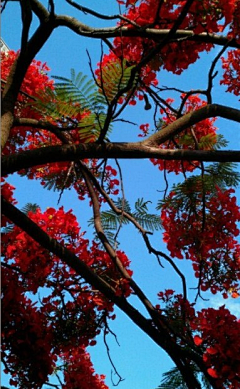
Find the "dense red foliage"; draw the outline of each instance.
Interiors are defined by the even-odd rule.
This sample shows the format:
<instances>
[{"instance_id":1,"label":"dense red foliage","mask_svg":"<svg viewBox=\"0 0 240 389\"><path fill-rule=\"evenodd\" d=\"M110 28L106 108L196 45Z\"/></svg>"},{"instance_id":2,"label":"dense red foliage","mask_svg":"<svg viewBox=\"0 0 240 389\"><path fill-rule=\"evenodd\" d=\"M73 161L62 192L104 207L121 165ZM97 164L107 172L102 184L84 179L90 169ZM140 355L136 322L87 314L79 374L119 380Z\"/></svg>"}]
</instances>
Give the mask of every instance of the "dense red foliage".
<instances>
[{"instance_id":1,"label":"dense red foliage","mask_svg":"<svg viewBox=\"0 0 240 389\"><path fill-rule=\"evenodd\" d=\"M218 187L215 194L206 192L205 199L205 207L203 209L201 193L197 198L193 199L190 192L188 201L178 198L173 191L170 193L169 198L162 207L161 217L164 229L164 240L167 244L168 249L173 257L191 259L193 262L193 268L195 272L195 276L200 279L200 286L203 291L210 289L213 294L219 291L226 292L232 288L236 288L240 279L240 246L236 239L239 233L236 222L240 221L240 210L236 203L236 197L230 195L235 192L231 190L221 191ZM198 188L192 188L194 192Z\"/></svg>"},{"instance_id":2,"label":"dense red foliage","mask_svg":"<svg viewBox=\"0 0 240 389\"><path fill-rule=\"evenodd\" d=\"M56 361L56 356L67 360L71 368L65 372L66 376L66 388L69 380L77 380L81 374L88 374L89 380L95 384L94 388L105 388L101 378L95 375L88 356L83 349L87 346L93 344L91 340L97 335L107 319L114 318L112 314L113 306L101 293L93 290L72 270L55 256L50 254L18 227L14 227L11 231L2 235L2 254L5 259L2 270L3 284L3 308L5 312L3 323L3 336L2 341L4 356L7 366L6 371L15 371L15 375L25 388L26 382L31 382L34 388L40 388L43 382L47 381L47 377L52 371ZM76 218L71 211L65 212L62 207L58 210L49 207L44 213L37 209L35 213L29 211L28 216L53 238L57 239L61 243L97 272L116 289L116 293L127 296L131 293L128 283L121 277L107 254L99 248L95 241L89 248L89 242L80 231ZM34 294L40 293L43 287L49 289L49 295L40 299L40 305L32 303L26 295L30 292ZM117 255L125 267L129 268L129 260L123 252L117 250ZM3 189L5 199L12 199L12 188ZM72 366L81 360L87 364L81 364L76 376L72 373L76 371ZM41 364L42 370L38 369ZM31 357L36 354L36 358Z\"/></svg>"},{"instance_id":3,"label":"dense red foliage","mask_svg":"<svg viewBox=\"0 0 240 389\"><path fill-rule=\"evenodd\" d=\"M43 64L39 61L34 60L29 67L23 82L21 86L21 90L18 96L18 100L15 108L15 112L16 117L20 117L37 119L41 119L41 114L35 110L32 110L31 103L38 94L46 88L53 89L54 85L53 81L49 79L47 73L49 69L46 64ZM33 146L37 141L33 136L38 134L33 134L30 128L22 127L13 127L8 142L3 150L4 154L12 153L26 149L33 143ZM7 80L8 73L18 54L11 50L6 53L2 51L1 56L1 76L3 80ZM48 133L48 137L51 138L51 137Z\"/></svg>"},{"instance_id":4,"label":"dense red foliage","mask_svg":"<svg viewBox=\"0 0 240 389\"><path fill-rule=\"evenodd\" d=\"M240 94L240 50L232 50L228 52L228 54L227 58L222 58L222 64L224 71L223 79L221 80L221 84L227 85L227 91L232 92L237 96L239 96Z\"/></svg>"},{"instance_id":5,"label":"dense red foliage","mask_svg":"<svg viewBox=\"0 0 240 389\"><path fill-rule=\"evenodd\" d=\"M61 354L63 360L67 367L64 372L64 377L65 383L62 388L65 389L71 388L74 389L87 389L91 388L102 389L108 389L104 382L105 376L103 375L98 375L94 373L94 369L90 359L90 355L86 352L84 348L81 348L77 350L69 350Z\"/></svg>"},{"instance_id":6,"label":"dense red foliage","mask_svg":"<svg viewBox=\"0 0 240 389\"><path fill-rule=\"evenodd\" d=\"M193 330L198 331L199 335L196 335L194 339L196 345L201 346L204 350L203 359L208 369L208 373L216 379L217 388L221 388L225 387L233 389L239 389L240 367L240 341L239 337L240 327L240 321L223 306L218 309L209 308L197 313L196 317L191 324ZM225 386L227 381L229 386Z\"/></svg>"},{"instance_id":7,"label":"dense red foliage","mask_svg":"<svg viewBox=\"0 0 240 389\"><path fill-rule=\"evenodd\" d=\"M210 308L201 310L199 313L195 311L194 305L183 299L182 295L176 295L173 289L169 289L162 292L158 292L158 296L160 300L160 304L157 308L161 314L169 319L169 325L178 330L179 337L181 341L185 340L189 345L193 342L197 347L196 351L203 351L203 361L205 362L209 375L216 379L216 387L220 389L224 388L229 389L239 389L240 365L240 340L238 335L240 330L240 321L223 306L217 309Z\"/></svg>"}]
</instances>

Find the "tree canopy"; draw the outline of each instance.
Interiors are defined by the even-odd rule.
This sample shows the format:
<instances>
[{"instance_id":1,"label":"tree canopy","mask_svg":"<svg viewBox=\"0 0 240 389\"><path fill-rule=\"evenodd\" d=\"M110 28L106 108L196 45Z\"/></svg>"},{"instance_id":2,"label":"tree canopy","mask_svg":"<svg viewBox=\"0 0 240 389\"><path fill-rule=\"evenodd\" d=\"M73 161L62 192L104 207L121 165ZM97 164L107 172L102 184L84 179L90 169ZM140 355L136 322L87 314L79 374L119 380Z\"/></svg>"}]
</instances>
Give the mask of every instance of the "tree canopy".
<instances>
[{"instance_id":1,"label":"tree canopy","mask_svg":"<svg viewBox=\"0 0 240 389\"><path fill-rule=\"evenodd\" d=\"M98 336L102 334L109 359L120 386L122 379L112 358L106 338L112 333L111 322L118 319L114 309L118 308L139 328L172 359L175 367L164 374L159 389L240 388L240 320L223 304L217 308L207 301L203 309L197 304L209 296L217 294L226 300L239 298L240 262L239 224L240 209L237 203L237 189L240 179L238 165L240 158L238 135L232 132L233 124L239 131L240 59L240 2L221 0L115 0L117 13L111 14L67 0L69 14L60 14L61 5L55 0L44 1L32 0L14 2L7 0L2 3L2 14L10 7L21 11L20 49L2 52L2 238L2 361L5 373L11 373L10 385L20 388L36 388L108 389L105 376L95 373L88 346L96 346ZM48 64L38 59L38 54L51 40L53 32L63 26L81 39L99 42L100 52L98 62L94 63L88 51L85 57L90 70L88 76L80 69L71 69L68 76L60 74L50 77ZM81 227L81 217L67 205L56 207L51 202L44 211L37 203L31 203L25 190L25 206L20 210L10 176L15 173L24 180L35 180L41 182L47 202L49 191L55 192L59 203L68 189L91 215L88 228L92 235L92 240ZM156 260L160 272L167 271L168 287L163 290L160 282L151 298L133 275L147 254L135 249L135 261L123 248L121 232L130 226L135 230L149 255L149 261ZM154 182L149 174L140 176L146 189L142 194L131 179L125 180L121 166L121 160L127 160L131 177L135 176L134 159L155 168L159 182ZM204 73L205 82L193 89L187 79L193 65L200 64L196 71ZM156 188L157 202L148 195L148 187ZM126 196L126 186L136 195L134 202ZM192 273L184 268L181 263L191 263ZM64 61L64 56L57 52L58 61ZM179 285L174 285L173 278L178 277Z\"/></svg>"}]
</instances>

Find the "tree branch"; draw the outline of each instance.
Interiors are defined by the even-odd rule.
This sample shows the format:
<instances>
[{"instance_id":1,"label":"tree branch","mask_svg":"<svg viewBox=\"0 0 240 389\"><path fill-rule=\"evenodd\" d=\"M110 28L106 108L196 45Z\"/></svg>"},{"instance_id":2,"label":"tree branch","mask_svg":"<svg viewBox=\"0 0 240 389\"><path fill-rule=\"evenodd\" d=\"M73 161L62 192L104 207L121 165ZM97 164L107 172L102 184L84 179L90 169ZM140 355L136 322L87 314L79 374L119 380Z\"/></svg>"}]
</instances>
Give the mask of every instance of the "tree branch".
<instances>
[{"instance_id":1,"label":"tree branch","mask_svg":"<svg viewBox=\"0 0 240 389\"><path fill-rule=\"evenodd\" d=\"M91 176L89 176L88 171L82 163L81 166L82 174L85 181L92 201L93 207L94 223L97 234L105 249L109 256L121 275L128 281L130 286L136 295L143 304L154 321L155 315L155 309L149 300L140 288L132 278L118 257L115 251L109 242L104 232L101 221L100 208L98 198L95 192L93 185L91 181Z\"/></svg>"},{"instance_id":2,"label":"tree branch","mask_svg":"<svg viewBox=\"0 0 240 389\"><path fill-rule=\"evenodd\" d=\"M118 26L101 28L94 28L85 24L81 23L78 19L65 15L58 15L56 18L56 24L59 26L63 26L67 27L79 35L98 39L120 37L139 37L152 39L156 41L162 40L169 35L170 29L165 29L143 28L141 29L137 28L135 29L122 26ZM197 42L210 43L217 45L224 46L230 40L226 37L215 34L211 34L207 33L196 34L191 30L184 30L178 29L171 38L173 42L180 39L186 39ZM235 40L231 40L231 44L228 46L235 48L240 48L240 44Z\"/></svg>"},{"instance_id":3,"label":"tree branch","mask_svg":"<svg viewBox=\"0 0 240 389\"><path fill-rule=\"evenodd\" d=\"M225 106L217 104L209 104L199 109L184 115L175 121L151 136L142 142L144 145L153 146L159 145L163 143L179 133L195 124L200 122L205 119L218 116L227 119L235 121L240 123L240 110Z\"/></svg>"},{"instance_id":4,"label":"tree branch","mask_svg":"<svg viewBox=\"0 0 240 389\"><path fill-rule=\"evenodd\" d=\"M26 48L28 40L29 32L32 20L32 11L31 7L30 0L25 0L27 1L21 1L20 3L21 7L22 21L23 28L22 26L21 48L21 51L24 51Z\"/></svg>"},{"instance_id":5,"label":"tree branch","mask_svg":"<svg viewBox=\"0 0 240 389\"><path fill-rule=\"evenodd\" d=\"M26 37L24 37L24 50L20 52L13 65L11 68L2 96L2 123L1 144L2 148L3 148L8 138L14 119L14 108L21 85L30 64L37 53L48 39L53 31L55 26L52 18L50 14L47 18L45 13L45 18L40 24L36 31L28 42L26 42ZM35 13L35 9L39 3L35 0L31 0L32 9ZM43 8L42 5L38 5L40 10ZM28 24L30 19L28 14ZM26 29L26 33L28 33L28 29Z\"/></svg>"},{"instance_id":6,"label":"tree branch","mask_svg":"<svg viewBox=\"0 0 240 389\"><path fill-rule=\"evenodd\" d=\"M99 159L103 158L132 159L137 159L152 158L168 160L176 160L216 162L240 162L240 151L185 150L176 150L160 149L156 147L149 147L140 142L136 143L116 143L100 144L94 143L74 145L52 146L44 147L32 150L25 151L17 154L2 157L2 176L35 166L53 162L68 161L75 161L86 158L94 158Z\"/></svg>"}]
</instances>

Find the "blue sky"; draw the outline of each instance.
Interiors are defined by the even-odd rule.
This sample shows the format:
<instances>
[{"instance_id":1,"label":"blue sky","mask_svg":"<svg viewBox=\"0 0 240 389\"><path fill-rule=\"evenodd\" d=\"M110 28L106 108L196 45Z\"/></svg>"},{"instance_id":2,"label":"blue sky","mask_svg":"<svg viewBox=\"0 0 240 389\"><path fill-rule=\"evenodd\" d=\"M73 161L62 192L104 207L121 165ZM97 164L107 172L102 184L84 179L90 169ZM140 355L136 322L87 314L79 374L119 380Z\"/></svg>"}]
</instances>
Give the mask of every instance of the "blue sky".
<instances>
[{"instance_id":1,"label":"blue sky","mask_svg":"<svg viewBox=\"0 0 240 389\"><path fill-rule=\"evenodd\" d=\"M120 348L113 339L108 338L112 357L119 372L125 380L119 385L119 389L155 389L160 383L162 374L173 365L166 354L157 346L121 312L116 310L117 318L112 324L111 328L117 334ZM86 50L91 54L93 68L99 60L101 50L100 41L79 37L65 28L59 28L53 34L45 46L36 57L42 61L46 62L51 69L50 74L69 77L71 68L90 75ZM166 263L164 269L159 267L154 257L149 255L137 231L128 225L120 234L121 247L131 260L135 279L151 299L156 303L158 291L171 287L181 293L179 281ZM151 201L153 209L165 186L163 177L155 167L147 160L140 161L120 161L123 173L125 196L133 204L139 196ZM217 48L214 52L202 55L203 63L191 66L180 78L164 72L159 73L159 85L167 85L185 89L202 88L206 87L208 67L218 50ZM9 182L16 186L16 197L21 208L27 202L36 202L43 209L49 206L57 207L57 203L59 194L44 190L38 182L29 181L16 175L9 177ZM111 139L115 141L132 141L137 140L138 126L143 123L152 123L153 110L143 111L143 103L139 103L136 107L129 107L126 111L126 118L137 123L135 127L121 123L116 125ZM2 15L2 38L11 49L18 50L20 45L20 38L21 20L17 2L10 2ZM67 191L63 194L60 204L67 209L72 208L76 215L83 230L88 229L88 221L91 214L87 203L79 202L74 191ZM110 389L114 387L111 383L111 367L105 348L100 335L98 345L90 349L96 372L108 376L106 381ZM229 141L229 148L236 149L240 143L240 131L239 124L233 122L229 123L225 120L218 120L217 125ZM118 13L118 7L115 0L90 1L84 0L81 4L97 10L106 14ZM67 13L79 18L84 22L96 26L106 25L104 21L86 17L71 8L62 1L57 1L57 13ZM217 77L214 96L215 102L237 107L239 102L234 96L224 93L224 88L218 87L219 79ZM181 261L178 266L188 274L190 280L189 287L195 287L196 283L192 276L190 263ZM152 239L153 245L160 250L167 251L162 241L161 232L157 232ZM209 301L214 306L224 303L219 295ZM234 301L228 300L227 305L232 306L235 314L240 313ZM176 181L176 176L169 176L169 183ZM3 375L2 384L7 385L7 380ZM107 26L115 24L110 21ZM87 236L91 238L91 231ZM200 301L199 306L204 304Z\"/></svg>"}]
</instances>

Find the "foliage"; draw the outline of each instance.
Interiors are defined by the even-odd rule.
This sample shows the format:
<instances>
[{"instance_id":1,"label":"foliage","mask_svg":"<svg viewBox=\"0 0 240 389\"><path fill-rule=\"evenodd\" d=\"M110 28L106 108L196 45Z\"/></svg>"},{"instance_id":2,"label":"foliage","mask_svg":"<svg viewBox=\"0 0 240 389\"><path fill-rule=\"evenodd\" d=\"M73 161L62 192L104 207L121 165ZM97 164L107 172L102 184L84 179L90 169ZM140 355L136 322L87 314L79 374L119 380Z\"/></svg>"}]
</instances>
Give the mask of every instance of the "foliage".
<instances>
[{"instance_id":1,"label":"foliage","mask_svg":"<svg viewBox=\"0 0 240 389\"><path fill-rule=\"evenodd\" d=\"M163 379L161 385L156 389L186 389L187 387L184 383L184 382L180 373L179 375L179 371L177 368L173 368L167 372L166 371L163 375Z\"/></svg>"},{"instance_id":2,"label":"foliage","mask_svg":"<svg viewBox=\"0 0 240 389\"><path fill-rule=\"evenodd\" d=\"M99 94L97 87L93 80L88 78L80 72L76 74L74 69L71 69L71 77L70 79L58 76L53 76L54 79L58 81L54 83L54 90L46 89L40 93L38 98L36 98L34 105L37 111L40 111L47 118L51 118L51 121L62 124L67 128L75 127L78 131L79 140L83 142L90 142L98 138L106 120L106 115L103 110L106 110L107 103L104 97Z\"/></svg>"},{"instance_id":3,"label":"foliage","mask_svg":"<svg viewBox=\"0 0 240 389\"><path fill-rule=\"evenodd\" d=\"M119 211L119 213L117 213L112 209L101 212L101 222L107 237L114 246L117 232L122 225L130 224L131 220L127 216L129 215L143 228L151 232L159 230L161 227L161 221L158 215L148 213L148 201L146 201L142 198L138 199L135 203L135 211L132 210L128 201L120 198L113 202ZM89 222L90 226L94 224L93 217Z\"/></svg>"}]
</instances>

